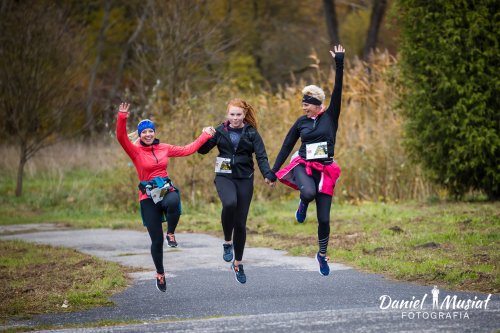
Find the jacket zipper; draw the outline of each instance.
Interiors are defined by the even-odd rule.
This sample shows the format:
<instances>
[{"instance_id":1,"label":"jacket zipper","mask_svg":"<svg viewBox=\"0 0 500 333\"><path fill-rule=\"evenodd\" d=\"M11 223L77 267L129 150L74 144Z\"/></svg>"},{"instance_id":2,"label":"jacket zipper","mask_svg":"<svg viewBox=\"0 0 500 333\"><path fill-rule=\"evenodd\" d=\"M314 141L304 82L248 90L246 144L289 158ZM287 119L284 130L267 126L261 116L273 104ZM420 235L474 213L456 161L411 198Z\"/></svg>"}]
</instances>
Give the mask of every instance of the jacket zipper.
<instances>
[{"instance_id":1,"label":"jacket zipper","mask_svg":"<svg viewBox=\"0 0 500 333\"><path fill-rule=\"evenodd\" d=\"M154 152L154 147L152 144L152 153L156 160L157 164L158 164L158 160Z\"/></svg>"}]
</instances>

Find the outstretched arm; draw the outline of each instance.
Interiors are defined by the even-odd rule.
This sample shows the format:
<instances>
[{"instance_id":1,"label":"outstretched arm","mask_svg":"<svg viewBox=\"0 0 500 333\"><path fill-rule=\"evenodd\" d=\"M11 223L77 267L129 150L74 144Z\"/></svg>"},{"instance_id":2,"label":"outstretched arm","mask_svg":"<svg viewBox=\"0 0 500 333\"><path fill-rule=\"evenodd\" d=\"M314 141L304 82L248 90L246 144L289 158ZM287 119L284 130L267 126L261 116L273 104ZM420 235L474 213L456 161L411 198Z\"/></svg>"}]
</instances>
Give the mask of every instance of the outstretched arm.
<instances>
[{"instance_id":1,"label":"outstretched arm","mask_svg":"<svg viewBox=\"0 0 500 333\"><path fill-rule=\"evenodd\" d=\"M206 142L198 149L198 153L203 155L208 153L217 145L217 141L218 137L220 134L219 132L215 131L215 133L213 137L212 137Z\"/></svg>"},{"instance_id":2,"label":"outstretched arm","mask_svg":"<svg viewBox=\"0 0 500 333\"><path fill-rule=\"evenodd\" d=\"M119 107L119 111L117 116L116 131L117 140L118 140L120 144L131 159L134 160L138 154L136 146L132 143L128 137L126 130L126 124L129 114L128 109L129 111L130 104L126 103L121 103Z\"/></svg>"},{"instance_id":3,"label":"outstretched arm","mask_svg":"<svg viewBox=\"0 0 500 333\"><path fill-rule=\"evenodd\" d=\"M186 156L190 155L194 153L206 142L215 134L215 130L211 127L207 127L203 129L203 133L193 142L185 146L180 146L168 145L168 157L177 157Z\"/></svg>"},{"instance_id":4,"label":"outstretched arm","mask_svg":"<svg viewBox=\"0 0 500 333\"><path fill-rule=\"evenodd\" d=\"M332 121L337 122L340 114L341 104L341 100L343 80L343 70L345 49L340 45L334 47L334 51L329 50L331 54L335 61L336 66L336 70L334 87L332 93L330 104L327 109L326 112L330 114L332 118Z\"/></svg>"},{"instance_id":5,"label":"outstretched arm","mask_svg":"<svg viewBox=\"0 0 500 333\"><path fill-rule=\"evenodd\" d=\"M297 127L297 121L291 128L286 136L281 149L276 158L274 165L272 169L273 172L277 172L285 161L294 147L296 143L300 136L299 131Z\"/></svg>"},{"instance_id":6,"label":"outstretched arm","mask_svg":"<svg viewBox=\"0 0 500 333\"><path fill-rule=\"evenodd\" d=\"M257 162L260 170L264 178L272 182L276 181L275 173L271 171L264 143L259 133L256 131L255 136L253 143L253 147L255 152Z\"/></svg>"}]
</instances>

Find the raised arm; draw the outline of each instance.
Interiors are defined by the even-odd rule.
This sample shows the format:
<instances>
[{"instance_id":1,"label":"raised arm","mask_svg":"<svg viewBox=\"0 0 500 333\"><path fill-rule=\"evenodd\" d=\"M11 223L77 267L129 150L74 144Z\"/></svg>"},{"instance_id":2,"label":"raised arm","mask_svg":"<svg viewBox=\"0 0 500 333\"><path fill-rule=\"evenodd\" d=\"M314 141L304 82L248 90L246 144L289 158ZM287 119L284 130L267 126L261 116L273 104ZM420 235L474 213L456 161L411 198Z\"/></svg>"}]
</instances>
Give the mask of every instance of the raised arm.
<instances>
[{"instance_id":1,"label":"raised arm","mask_svg":"<svg viewBox=\"0 0 500 333\"><path fill-rule=\"evenodd\" d=\"M294 147L296 143L300 136L296 122L291 128L286 136L281 149L277 156L276 160L272 169L273 172L277 172L285 161Z\"/></svg>"},{"instance_id":2,"label":"raised arm","mask_svg":"<svg viewBox=\"0 0 500 333\"><path fill-rule=\"evenodd\" d=\"M330 103L326 111L328 113L331 115L332 121L337 122L340 114L341 104L341 100L343 80L343 73L344 59L345 49L340 45L334 47L334 51L330 51L331 54L335 61L336 67L335 81Z\"/></svg>"},{"instance_id":3,"label":"raised arm","mask_svg":"<svg viewBox=\"0 0 500 333\"><path fill-rule=\"evenodd\" d=\"M117 116L116 129L116 133L117 139L120 144L131 159L134 160L138 153L138 149L130 140L127 134L126 127L126 123L129 115L128 111L131 104L125 103L121 103L119 109Z\"/></svg>"}]
</instances>

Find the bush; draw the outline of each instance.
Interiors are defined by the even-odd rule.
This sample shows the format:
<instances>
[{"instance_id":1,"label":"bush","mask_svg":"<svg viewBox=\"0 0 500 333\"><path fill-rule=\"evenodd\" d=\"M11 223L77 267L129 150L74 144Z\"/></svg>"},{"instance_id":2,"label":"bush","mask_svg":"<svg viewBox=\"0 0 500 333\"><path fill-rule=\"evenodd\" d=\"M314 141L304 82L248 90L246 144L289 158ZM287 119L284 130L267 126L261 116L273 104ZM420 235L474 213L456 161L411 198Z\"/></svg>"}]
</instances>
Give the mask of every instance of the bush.
<instances>
[{"instance_id":1,"label":"bush","mask_svg":"<svg viewBox=\"0 0 500 333\"><path fill-rule=\"evenodd\" d=\"M498 54L499 44L498 35L500 14L497 0L458 0L454 1L442 0L430 1L398 0L396 8L401 28L401 106L407 119L406 130L406 143L413 158L421 163L436 182L447 187L454 196L460 198L469 190L483 190L491 200L500 198L500 174L498 170L500 163L500 101L498 94L500 83L498 72L500 65Z\"/></svg>"}]
</instances>

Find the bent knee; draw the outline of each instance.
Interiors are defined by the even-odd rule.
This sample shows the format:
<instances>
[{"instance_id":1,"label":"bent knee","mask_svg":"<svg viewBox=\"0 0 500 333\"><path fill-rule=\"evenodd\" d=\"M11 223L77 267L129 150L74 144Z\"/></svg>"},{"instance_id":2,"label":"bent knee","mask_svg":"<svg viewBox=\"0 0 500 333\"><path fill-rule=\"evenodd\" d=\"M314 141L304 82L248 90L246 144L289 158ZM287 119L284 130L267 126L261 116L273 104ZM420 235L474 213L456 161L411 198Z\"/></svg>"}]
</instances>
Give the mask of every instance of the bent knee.
<instances>
[{"instance_id":1,"label":"bent knee","mask_svg":"<svg viewBox=\"0 0 500 333\"><path fill-rule=\"evenodd\" d=\"M305 201L308 202L309 202L313 201L316 195L316 193L315 189L303 188L301 188L300 191L300 198Z\"/></svg>"}]
</instances>

